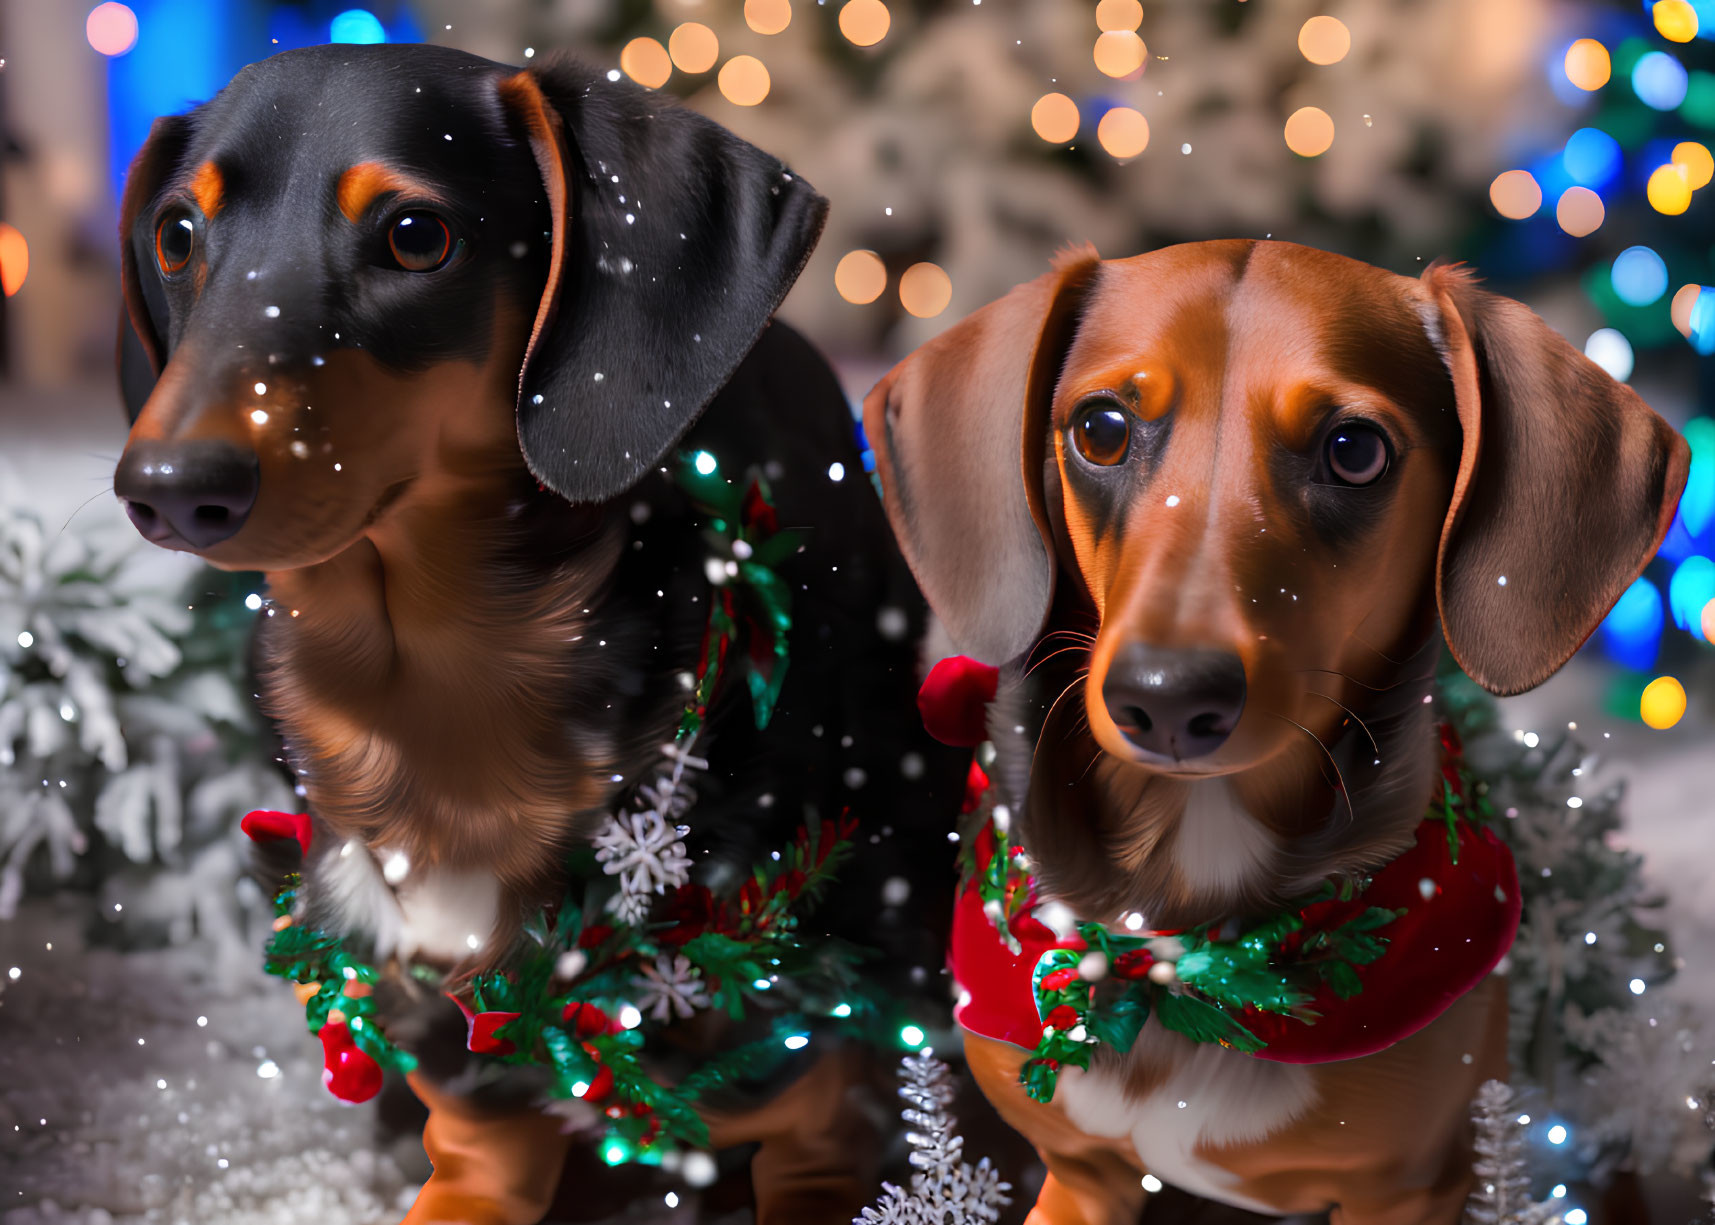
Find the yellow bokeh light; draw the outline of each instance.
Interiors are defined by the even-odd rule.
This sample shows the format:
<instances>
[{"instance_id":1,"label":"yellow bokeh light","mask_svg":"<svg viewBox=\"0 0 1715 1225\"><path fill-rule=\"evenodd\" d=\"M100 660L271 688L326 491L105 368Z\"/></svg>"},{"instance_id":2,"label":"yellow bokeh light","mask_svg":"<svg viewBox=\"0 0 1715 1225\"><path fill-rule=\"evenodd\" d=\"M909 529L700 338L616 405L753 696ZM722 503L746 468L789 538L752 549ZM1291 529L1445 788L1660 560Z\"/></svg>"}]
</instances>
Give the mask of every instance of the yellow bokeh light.
<instances>
[{"instance_id":1,"label":"yellow bokeh light","mask_svg":"<svg viewBox=\"0 0 1715 1225\"><path fill-rule=\"evenodd\" d=\"M1670 317L1675 328L1689 340L1691 329L1691 314L1702 287L1695 283L1689 283L1680 287L1673 296L1670 306Z\"/></svg>"},{"instance_id":2,"label":"yellow bokeh light","mask_svg":"<svg viewBox=\"0 0 1715 1225\"><path fill-rule=\"evenodd\" d=\"M17 293L25 281L29 267L29 246L24 236L16 227L0 221L0 292L9 297Z\"/></svg>"},{"instance_id":3,"label":"yellow bokeh light","mask_svg":"<svg viewBox=\"0 0 1715 1225\"><path fill-rule=\"evenodd\" d=\"M890 26L890 14L883 0L849 0L840 10L838 21L842 34L855 45L862 47L872 46L884 38Z\"/></svg>"},{"instance_id":4,"label":"yellow bokeh light","mask_svg":"<svg viewBox=\"0 0 1715 1225\"><path fill-rule=\"evenodd\" d=\"M1096 11L1096 20L1099 29L1104 32L1128 32L1137 30L1143 20L1143 11L1140 0L1099 0Z\"/></svg>"},{"instance_id":5,"label":"yellow bokeh light","mask_svg":"<svg viewBox=\"0 0 1715 1225\"><path fill-rule=\"evenodd\" d=\"M1334 139L1335 131L1332 119L1326 112L1316 107L1304 107L1294 112L1287 120L1284 131L1285 140L1290 150L1303 157L1316 157L1328 150Z\"/></svg>"},{"instance_id":6,"label":"yellow bokeh light","mask_svg":"<svg viewBox=\"0 0 1715 1225\"><path fill-rule=\"evenodd\" d=\"M887 275L884 263L873 250L860 249L849 252L840 259L835 270L835 287L841 297L848 302L861 305L875 301L886 288Z\"/></svg>"},{"instance_id":7,"label":"yellow bokeh light","mask_svg":"<svg viewBox=\"0 0 1715 1225\"><path fill-rule=\"evenodd\" d=\"M620 52L620 69L635 81L650 88L658 88L666 83L672 72L672 61L666 48L656 39L644 36L631 39Z\"/></svg>"},{"instance_id":8,"label":"yellow bokeh light","mask_svg":"<svg viewBox=\"0 0 1715 1225\"><path fill-rule=\"evenodd\" d=\"M1605 209L1599 196L1589 188L1575 186L1566 190L1560 197L1556 207L1556 219L1562 230L1574 237L1582 237L1594 232L1602 225L1605 217Z\"/></svg>"},{"instance_id":9,"label":"yellow bokeh light","mask_svg":"<svg viewBox=\"0 0 1715 1225\"><path fill-rule=\"evenodd\" d=\"M1074 100L1062 93L1052 92L1040 98L1032 108L1031 123L1034 130L1040 138L1050 143L1063 144L1073 140L1078 132L1080 121L1079 111Z\"/></svg>"},{"instance_id":10,"label":"yellow bokeh light","mask_svg":"<svg viewBox=\"0 0 1715 1225\"><path fill-rule=\"evenodd\" d=\"M722 67L717 78L719 91L731 102L740 106L755 106L762 102L769 93L771 82L766 66L756 57L746 55L734 56Z\"/></svg>"},{"instance_id":11,"label":"yellow bokeh light","mask_svg":"<svg viewBox=\"0 0 1715 1225\"><path fill-rule=\"evenodd\" d=\"M922 261L907 269L900 281L899 292L902 305L912 315L923 318L931 318L943 312L950 303L952 290L950 278L937 264Z\"/></svg>"},{"instance_id":12,"label":"yellow bokeh light","mask_svg":"<svg viewBox=\"0 0 1715 1225\"><path fill-rule=\"evenodd\" d=\"M1094 62L1099 71L1110 77L1123 78L1143 68L1147 54L1147 46L1136 33L1129 31L1103 32L1096 41L1093 53Z\"/></svg>"},{"instance_id":13,"label":"yellow bokeh light","mask_svg":"<svg viewBox=\"0 0 1715 1225\"><path fill-rule=\"evenodd\" d=\"M1491 202L1500 215L1509 219L1519 220L1533 216L1542 204L1542 194L1539 184L1529 172L1521 169L1505 171L1494 179L1490 189Z\"/></svg>"},{"instance_id":14,"label":"yellow bokeh light","mask_svg":"<svg viewBox=\"0 0 1715 1225\"><path fill-rule=\"evenodd\" d=\"M1676 145L1672 152L1671 162L1686 169L1690 187L1695 191L1707 186L1715 175L1715 158L1707 147L1696 141L1685 141Z\"/></svg>"},{"instance_id":15,"label":"yellow bokeh light","mask_svg":"<svg viewBox=\"0 0 1715 1225\"><path fill-rule=\"evenodd\" d=\"M1104 150L1117 159L1123 160L1138 156L1147 148L1149 137L1149 127L1146 117L1131 107L1112 107L1103 116L1098 125L1097 138Z\"/></svg>"},{"instance_id":16,"label":"yellow bokeh light","mask_svg":"<svg viewBox=\"0 0 1715 1225\"><path fill-rule=\"evenodd\" d=\"M1576 41L1569 47L1564 60L1564 68L1569 81L1578 88L1587 91L1595 91L1607 84L1611 75L1611 60L1607 48L1595 39L1584 38Z\"/></svg>"},{"instance_id":17,"label":"yellow bokeh light","mask_svg":"<svg viewBox=\"0 0 1715 1225\"><path fill-rule=\"evenodd\" d=\"M1678 215L1684 213L1690 204L1692 192L1686 167L1679 165L1672 164L1659 167L1652 172L1646 187L1646 196L1652 208L1665 215Z\"/></svg>"},{"instance_id":18,"label":"yellow bokeh light","mask_svg":"<svg viewBox=\"0 0 1715 1225\"><path fill-rule=\"evenodd\" d=\"M1658 0L1652 11L1653 20L1657 32L1670 41L1683 43L1691 41L1698 34L1699 22L1696 10L1688 0Z\"/></svg>"},{"instance_id":19,"label":"yellow bokeh light","mask_svg":"<svg viewBox=\"0 0 1715 1225\"><path fill-rule=\"evenodd\" d=\"M1322 15L1310 18L1301 28L1298 39L1298 47L1307 60L1313 64L1326 66L1339 62L1348 54L1351 44L1350 32L1343 22L1331 16Z\"/></svg>"},{"instance_id":20,"label":"yellow bokeh light","mask_svg":"<svg viewBox=\"0 0 1715 1225\"><path fill-rule=\"evenodd\" d=\"M786 29L790 23L792 14L790 0L745 0L744 15L747 24L751 30L759 34L768 35L778 34Z\"/></svg>"},{"instance_id":21,"label":"yellow bokeh light","mask_svg":"<svg viewBox=\"0 0 1715 1225\"><path fill-rule=\"evenodd\" d=\"M715 65L719 52L719 41L714 31L707 26L696 22L688 22L680 25L671 34L668 45L669 52L674 65L684 72L698 74L706 72Z\"/></svg>"},{"instance_id":22,"label":"yellow bokeh light","mask_svg":"<svg viewBox=\"0 0 1715 1225\"><path fill-rule=\"evenodd\" d=\"M1640 716L1645 724L1655 730L1667 730L1676 725L1684 715L1687 705L1686 693L1681 683L1672 676L1661 676L1650 682L1643 691L1640 701Z\"/></svg>"},{"instance_id":23,"label":"yellow bokeh light","mask_svg":"<svg viewBox=\"0 0 1715 1225\"><path fill-rule=\"evenodd\" d=\"M1711 599L1704 607L1701 614L1700 625L1704 636L1711 644L1715 644L1715 599Z\"/></svg>"}]
</instances>

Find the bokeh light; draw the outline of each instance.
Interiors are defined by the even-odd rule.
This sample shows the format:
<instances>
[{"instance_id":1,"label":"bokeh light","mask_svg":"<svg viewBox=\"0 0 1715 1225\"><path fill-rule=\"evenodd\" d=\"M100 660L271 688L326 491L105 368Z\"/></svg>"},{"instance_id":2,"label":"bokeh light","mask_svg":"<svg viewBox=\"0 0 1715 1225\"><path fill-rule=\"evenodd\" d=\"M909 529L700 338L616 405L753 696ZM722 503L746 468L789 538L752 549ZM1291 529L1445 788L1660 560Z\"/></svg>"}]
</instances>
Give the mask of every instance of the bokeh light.
<instances>
[{"instance_id":1,"label":"bokeh light","mask_svg":"<svg viewBox=\"0 0 1715 1225\"><path fill-rule=\"evenodd\" d=\"M1140 0L1099 0L1096 11L1096 20L1099 29L1104 32L1129 32L1138 30L1143 18L1143 11Z\"/></svg>"},{"instance_id":2,"label":"bokeh light","mask_svg":"<svg viewBox=\"0 0 1715 1225\"><path fill-rule=\"evenodd\" d=\"M1601 633L1610 655L1623 666L1642 671L1654 665L1665 618L1661 593L1648 578L1639 577L1621 596L1602 623Z\"/></svg>"},{"instance_id":3,"label":"bokeh light","mask_svg":"<svg viewBox=\"0 0 1715 1225\"><path fill-rule=\"evenodd\" d=\"M1133 158L1145 151L1149 138L1149 126L1146 118L1132 107L1111 107L1103 116L1098 125L1097 137L1104 150L1117 159Z\"/></svg>"},{"instance_id":4,"label":"bokeh light","mask_svg":"<svg viewBox=\"0 0 1715 1225\"><path fill-rule=\"evenodd\" d=\"M1606 47L1596 39L1582 38L1571 44L1565 55L1564 66L1568 80L1580 90L1595 91L1607 84L1611 76L1611 57Z\"/></svg>"},{"instance_id":5,"label":"bokeh light","mask_svg":"<svg viewBox=\"0 0 1715 1225\"><path fill-rule=\"evenodd\" d=\"M135 46L138 36L138 21L133 11L123 3L110 2L100 4L88 13L85 24L87 40L92 48L104 56L113 57L125 54Z\"/></svg>"},{"instance_id":6,"label":"bokeh light","mask_svg":"<svg viewBox=\"0 0 1715 1225\"><path fill-rule=\"evenodd\" d=\"M1122 78L1140 70L1144 66L1147 55L1147 46L1136 33L1129 31L1103 32L1096 41L1093 52L1094 63L1098 70L1109 77Z\"/></svg>"},{"instance_id":7,"label":"bokeh light","mask_svg":"<svg viewBox=\"0 0 1715 1225\"><path fill-rule=\"evenodd\" d=\"M1339 62L1349 53L1351 42L1350 32L1343 22L1331 16L1321 15L1310 18L1301 28L1298 38L1298 46L1301 52L1310 63L1318 65L1329 65Z\"/></svg>"},{"instance_id":8,"label":"bokeh light","mask_svg":"<svg viewBox=\"0 0 1715 1225\"><path fill-rule=\"evenodd\" d=\"M1542 201L1542 192L1535 178L1526 170L1514 169L1499 174L1491 184L1490 193L1491 202L1501 216L1515 220L1523 219L1532 215L1540 208Z\"/></svg>"},{"instance_id":9,"label":"bokeh light","mask_svg":"<svg viewBox=\"0 0 1715 1225\"><path fill-rule=\"evenodd\" d=\"M1691 316L1701 288L1697 283L1687 283L1676 290L1670 302L1670 317L1674 327L1688 340L1691 335Z\"/></svg>"},{"instance_id":10,"label":"bokeh light","mask_svg":"<svg viewBox=\"0 0 1715 1225\"><path fill-rule=\"evenodd\" d=\"M1598 128L1587 127L1576 130L1568 137L1562 155L1562 163L1567 173L1576 184L1599 189L1617 176L1622 164L1622 153L1619 143L1608 133Z\"/></svg>"},{"instance_id":11,"label":"bokeh light","mask_svg":"<svg viewBox=\"0 0 1715 1225\"><path fill-rule=\"evenodd\" d=\"M1644 689L1639 703L1640 715L1645 724L1655 730L1667 730L1676 725L1684 715L1687 704L1685 691L1681 683L1673 676L1661 676L1651 681Z\"/></svg>"},{"instance_id":12,"label":"bokeh light","mask_svg":"<svg viewBox=\"0 0 1715 1225\"><path fill-rule=\"evenodd\" d=\"M778 34L786 29L790 23L792 14L790 0L745 0L744 15L747 24L751 30L759 34L768 35Z\"/></svg>"},{"instance_id":13,"label":"bokeh light","mask_svg":"<svg viewBox=\"0 0 1715 1225\"><path fill-rule=\"evenodd\" d=\"M665 84L672 72L672 61L666 48L657 40L651 37L644 36L634 38L625 45L621 52L620 63L621 70L639 84L652 88L658 88Z\"/></svg>"},{"instance_id":14,"label":"bokeh light","mask_svg":"<svg viewBox=\"0 0 1715 1225\"><path fill-rule=\"evenodd\" d=\"M1691 459L1685 487L1678 509L1678 518L1688 533L1694 537L1702 536L1715 518L1715 446L1710 439L1715 433L1715 419L1700 416L1687 423L1682 432L1691 448Z\"/></svg>"},{"instance_id":15,"label":"bokeh light","mask_svg":"<svg viewBox=\"0 0 1715 1225\"><path fill-rule=\"evenodd\" d=\"M1665 263L1660 255L1648 246L1639 245L1626 248L1614 260L1610 274L1613 288L1618 297L1628 305L1639 307L1648 306L1661 298L1667 289L1668 275Z\"/></svg>"},{"instance_id":16,"label":"bokeh light","mask_svg":"<svg viewBox=\"0 0 1715 1225\"><path fill-rule=\"evenodd\" d=\"M1311 106L1301 108L1293 113L1286 122L1284 131L1285 141L1292 152L1304 157L1317 157L1331 147L1335 133L1333 121L1327 113L1319 108Z\"/></svg>"},{"instance_id":17,"label":"bokeh light","mask_svg":"<svg viewBox=\"0 0 1715 1225\"><path fill-rule=\"evenodd\" d=\"M17 293L24 283L29 270L29 248L25 237L16 227L0 221L0 292L9 297Z\"/></svg>"},{"instance_id":18,"label":"bokeh light","mask_svg":"<svg viewBox=\"0 0 1715 1225\"><path fill-rule=\"evenodd\" d=\"M1031 109L1031 123L1036 134L1045 141L1056 144L1064 144L1075 138L1080 124L1080 114L1075 101L1063 93L1051 92L1041 97Z\"/></svg>"},{"instance_id":19,"label":"bokeh light","mask_svg":"<svg viewBox=\"0 0 1715 1225\"><path fill-rule=\"evenodd\" d=\"M706 72L714 66L719 54L719 42L715 32L703 23L687 22L678 26L669 37L668 51L674 65L686 73L697 74Z\"/></svg>"},{"instance_id":20,"label":"bokeh light","mask_svg":"<svg viewBox=\"0 0 1715 1225\"><path fill-rule=\"evenodd\" d=\"M1668 603L1669 611L1676 626L1694 634L1701 634L1701 619L1704 608L1715 599L1715 562L1706 556L1695 554L1683 560L1677 567L1669 583Z\"/></svg>"},{"instance_id":21,"label":"bokeh light","mask_svg":"<svg viewBox=\"0 0 1715 1225\"><path fill-rule=\"evenodd\" d=\"M1711 644L1715 644L1715 600L1713 600L1702 610L1701 621L1701 627L1704 638Z\"/></svg>"},{"instance_id":22,"label":"bokeh light","mask_svg":"<svg viewBox=\"0 0 1715 1225\"><path fill-rule=\"evenodd\" d=\"M1651 174L1646 187L1646 196L1652 208L1665 215L1678 215L1684 213L1690 205L1692 194L1688 171L1683 165L1670 164L1656 168Z\"/></svg>"},{"instance_id":23,"label":"bokeh light","mask_svg":"<svg viewBox=\"0 0 1715 1225\"><path fill-rule=\"evenodd\" d=\"M1563 231L1574 237L1582 237L1594 232L1602 225L1605 215L1605 208L1599 195L1590 189L1575 185L1561 194L1556 207L1556 220Z\"/></svg>"},{"instance_id":24,"label":"bokeh light","mask_svg":"<svg viewBox=\"0 0 1715 1225\"><path fill-rule=\"evenodd\" d=\"M1703 355L1715 354L1715 292L1707 293L1700 292L1695 296L1690 310L1688 339L1696 352Z\"/></svg>"},{"instance_id":25,"label":"bokeh light","mask_svg":"<svg viewBox=\"0 0 1715 1225\"><path fill-rule=\"evenodd\" d=\"M943 312L950 303L952 290L951 280L942 268L932 262L920 262L908 268L901 278L899 288L901 303L910 314L922 318L932 318Z\"/></svg>"},{"instance_id":26,"label":"bokeh light","mask_svg":"<svg viewBox=\"0 0 1715 1225\"><path fill-rule=\"evenodd\" d=\"M1585 355L1618 382L1627 380L1633 371L1635 358L1632 346L1623 334L1613 328L1601 328L1592 333L1587 339L1584 349Z\"/></svg>"},{"instance_id":27,"label":"bokeh light","mask_svg":"<svg viewBox=\"0 0 1715 1225\"><path fill-rule=\"evenodd\" d=\"M881 41L887 34L891 20L890 14L883 0L848 0L840 10L838 21L842 34L852 43L861 47L871 46Z\"/></svg>"},{"instance_id":28,"label":"bokeh light","mask_svg":"<svg viewBox=\"0 0 1715 1225\"><path fill-rule=\"evenodd\" d=\"M1674 147L1671 158L1673 164L1684 167L1687 173L1690 187L1695 191L1707 186L1715 175L1715 157L1705 145L1695 141L1683 141Z\"/></svg>"},{"instance_id":29,"label":"bokeh light","mask_svg":"<svg viewBox=\"0 0 1715 1225\"><path fill-rule=\"evenodd\" d=\"M386 31L380 19L372 13L363 9L350 9L337 14L329 23L329 41L333 43L367 45L386 43Z\"/></svg>"},{"instance_id":30,"label":"bokeh light","mask_svg":"<svg viewBox=\"0 0 1715 1225\"><path fill-rule=\"evenodd\" d=\"M1698 33L1699 23L1697 11L1688 0L1657 0L1652 11L1653 22L1658 33L1670 41L1682 43L1691 41Z\"/></svg>"},{"instance_id":31,"label":"bokeh light","mask_svg":"<svg viewBox=\"0 0 1715 1225\"><path fill-rule=\"evenodd\" d=\"M728 101L740 106L754 106L760 104L768 95L771 85L770 76L764 64L754 56L740 55L733 58L723 65L718 76L718 89Z\"/></svg>"},{"instance_id":32,"label":"bokeh light","mask_svg":"<svg viewBox=\"0 0 1715 1225\"><path fill-rule=\"evenodd\" d=\"M1673 110L1684 100L1688 86L1688 75L1685 68L1674 56L1662 51L1652 51L1643 55L1634 66L1631 77L1632 86L1639 99L1652 108L1661 111Z\"/></svg>"},{"instance_id":33,"label":"bokeh light","mask_svg":"<svg viewBox=\"0 0 1715 1225\"><path fill-rule=\"evenodd\" d=\"M862 306L875 301L886 289L887 277L885 265L876 252L864 249L849 251L840 259L835 269L835 289L845 301Z\"/></svg>"}]
</instances>

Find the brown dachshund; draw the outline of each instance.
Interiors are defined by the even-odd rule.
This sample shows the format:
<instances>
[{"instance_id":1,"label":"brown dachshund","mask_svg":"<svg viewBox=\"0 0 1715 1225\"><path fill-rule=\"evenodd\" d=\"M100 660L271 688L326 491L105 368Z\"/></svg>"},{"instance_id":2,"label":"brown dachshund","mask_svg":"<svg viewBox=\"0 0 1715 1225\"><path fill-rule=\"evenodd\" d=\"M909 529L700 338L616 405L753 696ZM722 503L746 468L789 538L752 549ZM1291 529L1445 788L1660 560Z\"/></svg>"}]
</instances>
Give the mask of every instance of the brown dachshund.
<instances>
[{"instance_id":1,"label":"brown dachshund","mask_svg":"<svg viewBox=\"0 0 1715 1225\"><path fill-rule=\"evenodd\" d=\"M292 920L339 936L384 972L373 994L380 1030L419 1060L412 1086L432 1111L423 1139L436 1168L409 1221L530 1225L551 1202L570 1139L547 1105L546 1074L473 1052L452 992L477 972L515 967L527 920L564 896L567 858L658 764L680 721L726 569L707 552L708 515L666 473L675 447L762 500L762 515L804 535L777 563L791 605L783 686L763 729L743 683L720 685L708 707L681 900L724 903L804 825L850 812L865 835L833 901L803 930L884 953L873 976L904 1021L936 1010L950 862L945 825L962 789L962 763L923 736L912 707L922 606L863 473L850 408L822 357L771 316L816 242L827 203L777 160L650 91L558 58L522 71L444 47L330 46L291 51L249 67L204 107L158 121L125 186L122 229L132 429L114 484L144 536L229 569L266 571L270 604L258 634L259 686L316 823ZM746 975L747 1025L790 1008L817 1018L782 1074L698 1101L740 1187L747 1155L762 1225L848 1218L875 1192L885 1103L865 1087L892 1059L848 1042L840 1008ZM668 1082L755 1032L689 1005L650 1048ZM602 1117L591 1101L563 1100L587 1121Z\"/></svg>"},{"instance_id":2,"label":"brown dachshund","mask_svg":"<svg viewBox=\"0 0 1715 1225\"><path fill-rule=\"evenodd\" d=\"M996 665L1032 658L989 711L997 779L1042 891L1084 919L1167 931L1272 911L1328 879L1362 879L1410 846L1438 771L1429 692L1441 644L1486 689L1512 695L1544 681L1572 655L1657 549L1686 478L1688 447L1660 418L1521 305L1483 290L1461 269L1436 265L1417 280L1284 242L1195 243L1107 263L1082 250L919 349L882 380L864 405L890 515L912 569L960 650ZM1050 1105L1030 1099L1018 1081L1025 1050L970 1032L965 1044L978 1081L1003 1115L1037 1147L1050 1170L1030 1225L1133 1225L1147 1174L1232 1205L1276 1213L1331 1212L1335 1225L1451 1225L1470 1188L1467 1105L1482 1080L1505 1075L1505 986L1483 966L1477 985L1417 1032L1361 1059L1287 1064L1189 1040L1151 1020L1126 1056L1101 1048L1087 1073L1068 1068Z\"/></svg>"}]
</instances>

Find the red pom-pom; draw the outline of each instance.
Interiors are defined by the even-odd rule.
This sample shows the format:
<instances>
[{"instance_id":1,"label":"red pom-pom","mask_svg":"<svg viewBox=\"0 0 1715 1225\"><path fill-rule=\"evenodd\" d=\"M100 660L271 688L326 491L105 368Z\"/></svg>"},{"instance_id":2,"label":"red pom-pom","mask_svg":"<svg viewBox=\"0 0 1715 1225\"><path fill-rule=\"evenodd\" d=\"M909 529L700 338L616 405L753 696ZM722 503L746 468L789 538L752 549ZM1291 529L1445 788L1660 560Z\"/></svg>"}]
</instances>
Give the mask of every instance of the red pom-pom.
<instances>
[{"instance_id":1,"label":"red pom-pom","mask_svg":"<svg viewBox=\"0 0 1715 1225\"><path fill-rule=\"evenodd\" d=\"M986 737L986 706L997 695L998 669L965 656L951 656L936 663L920 687L918 705L925 727L934 738L948 745L971 747L980 744Z\"/></svg>"},{"instance_id":2,"label":"red pom-pom","mask_svg":"<svg viewBox=\"0 0 1715 1225\"><path fill-rule=\"evenodd\" d=\"M338 1099L349 1104L356 1104L371 1100L382 1087L383 1073L376 1061L355 1045L346 1022L328 1022L318 1033L324 1052L323 1084Z\"/></svg>"},{"instance_id":3,"label":"red pom-pom","mask_svg":"<svg viewBox=\"0 0 1715 1225\"><path fill-rule=\"evenodd\" d=\"M1062 1004L1051 1010L1044 1020L1044 1028L1052 1027L1057 1030L1067 1030L1075 1026L1078 1022L1078 1012L1072 1006Z\"/></svg>"},{"instance_id":4,"label":"red pom-pom","mask_svg":"<svg viewBox=\"0 0 1715 1225\"><path fill-rule=\"evenodd\" d=\"M241 819L241 831L253 841L270 841L290 837L297 840L304 855L308 855L311 842L312 826L309 814L292 814L269 810L254 810Z\"/></svg>"}]
</instances>

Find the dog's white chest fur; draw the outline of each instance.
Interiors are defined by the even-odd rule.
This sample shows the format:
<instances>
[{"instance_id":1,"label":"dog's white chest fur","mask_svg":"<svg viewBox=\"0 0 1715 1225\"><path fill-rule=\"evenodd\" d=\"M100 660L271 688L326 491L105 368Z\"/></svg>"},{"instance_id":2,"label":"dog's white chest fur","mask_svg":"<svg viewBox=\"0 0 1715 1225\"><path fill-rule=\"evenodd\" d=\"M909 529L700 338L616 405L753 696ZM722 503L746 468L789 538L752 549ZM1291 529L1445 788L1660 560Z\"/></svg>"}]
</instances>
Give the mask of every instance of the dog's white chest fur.
<instances>
[{"instance_id":1,"label":"dog's white chest fur","mask_svg":"<svg viewBox=\"0 0 1715 1225\"><path fill-rule=\"evenodd\" d=\"M469 956L491 937L498 918L500 883L493 873L436 868L412 869L384 855L385 870L360 843L350 842L329 863L318 884L324 888L327 900L336 907L346 930L371 934L381 958L395 953L406 959L418 957L455 963Z\"/></svg>"},{"instance_id":2,"label":"dog's white chest fur","mask_svg":"<svg viewBox=\"0 0 1715 1225\"><path fill-rule=\"evenodd\" d=\"M1118 1070L1097 1065L1087 1073L1071 1067L1062 1071L1054 1101L1081 1130L1092 1135L1129 1138L1144 1168L1161 1180L1204 1197L1252 1211L1268 1213L1275 1209L1235 1192L1233 1174L1196 1156L1197 1146L1256 1142L1290 1124L1312 1106L1317 1096L1311 1069L1255 1059L1211 1044L1198 1044L1152 1027L1138 1041L1148 1059L1162 1059L1174 1070L1154 1092L1138 1100L1125 1095Z\"/></svg>"}]
</instances>

